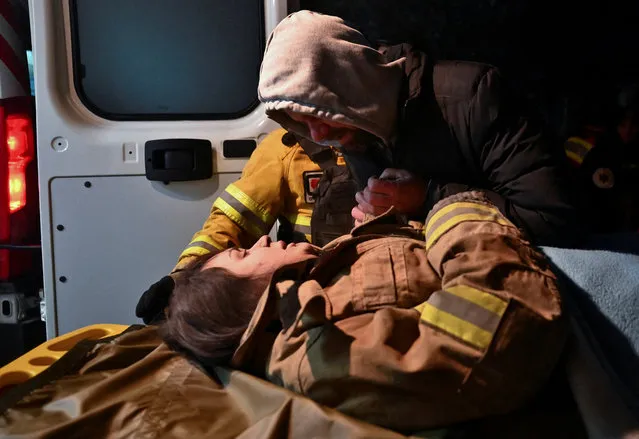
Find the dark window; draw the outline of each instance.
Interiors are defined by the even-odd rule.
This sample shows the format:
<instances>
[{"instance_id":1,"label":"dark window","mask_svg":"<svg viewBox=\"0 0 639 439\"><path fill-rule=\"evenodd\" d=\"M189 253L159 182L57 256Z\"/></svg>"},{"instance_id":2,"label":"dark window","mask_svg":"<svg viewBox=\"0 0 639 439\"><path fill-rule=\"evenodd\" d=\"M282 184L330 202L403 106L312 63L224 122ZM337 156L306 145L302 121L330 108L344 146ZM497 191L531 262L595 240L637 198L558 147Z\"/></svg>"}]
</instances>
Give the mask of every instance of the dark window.
<instances>
[{"instance_id":1,"label":"dark window","mask_svg":"<svg viewBox=\"0 0 639 439\"><path fill-rule=\"evenodd\" d=\"M94 113L111 120L226 119L241 117L257 106L257 87L260 65L264 47L263 0L72 0L74 75L76 89L84 104Z\"/></svg>"}]
</instances>

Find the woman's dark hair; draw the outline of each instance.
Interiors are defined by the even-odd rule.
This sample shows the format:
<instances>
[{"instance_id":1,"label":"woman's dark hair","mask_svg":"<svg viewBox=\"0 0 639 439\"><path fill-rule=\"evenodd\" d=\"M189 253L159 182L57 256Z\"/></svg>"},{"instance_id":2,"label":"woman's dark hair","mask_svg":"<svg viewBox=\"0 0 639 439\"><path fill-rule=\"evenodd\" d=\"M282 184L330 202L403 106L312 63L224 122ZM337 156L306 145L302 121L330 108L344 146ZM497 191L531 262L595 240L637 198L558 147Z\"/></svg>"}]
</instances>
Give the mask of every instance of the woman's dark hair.
<instances>
[{"instance_id":1,"label":"woman's dark hair","mask_svg":"<svg viewBox=\"0 0 639 439\"><path fill-rule=\"evenodd\" d=\"M191 357L208 366L225 364L229 361L250 321L266 283L249 278L239 277L222 268L200 269L204 261L200 261L179 274L175 282L176 284L169 302L167 317L160 329L161 336L170 347Z\"/></svg>"}]
</instances>

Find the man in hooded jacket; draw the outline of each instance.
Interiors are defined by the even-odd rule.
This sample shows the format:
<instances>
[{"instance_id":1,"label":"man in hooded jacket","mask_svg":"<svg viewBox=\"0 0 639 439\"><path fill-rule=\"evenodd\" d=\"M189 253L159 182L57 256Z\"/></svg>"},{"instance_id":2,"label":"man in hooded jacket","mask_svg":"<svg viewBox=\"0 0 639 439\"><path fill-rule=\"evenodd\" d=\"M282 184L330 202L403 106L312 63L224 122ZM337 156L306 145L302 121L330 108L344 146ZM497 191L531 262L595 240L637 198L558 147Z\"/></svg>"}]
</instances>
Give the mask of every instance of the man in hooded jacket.
<instances>
[{"instance_id":1,"label":"man in hooded jacket","mask_svg":"<svg viewBox=\"0 0 639 439\"><path fill-rule=\"evenodd\" d=\"M360 32L348 26L342 19L308 11L300 11L285 18L271 34L262 63L258 94L268 116L293 133L316 142L340 148L362 189L357 195L358 205L351 212L357 223L363 221L366 215L378 215L392 206L408 217L425 215L441 198L480 187L492 202L536 244L555 245L568 243L575 234L576 211L570 199L569 180L564 176L562 151L549 143L540 125L523 115L523 107L512 100L497 69L489 65L466 62L430 62L426 55L406 44L375 49Z\"/></svg>"}]
</instances>

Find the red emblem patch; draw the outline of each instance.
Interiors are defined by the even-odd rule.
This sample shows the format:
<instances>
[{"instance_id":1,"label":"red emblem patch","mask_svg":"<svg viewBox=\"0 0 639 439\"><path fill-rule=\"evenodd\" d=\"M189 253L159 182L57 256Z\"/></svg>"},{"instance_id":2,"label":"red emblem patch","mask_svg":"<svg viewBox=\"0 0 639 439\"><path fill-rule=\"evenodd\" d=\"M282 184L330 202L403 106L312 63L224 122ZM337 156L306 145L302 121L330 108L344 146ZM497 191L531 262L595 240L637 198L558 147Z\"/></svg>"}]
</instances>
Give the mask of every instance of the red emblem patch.
<instances>
[{"instance_id":1,"label":"red emblem patch","mask_svg":"<svg viewBox=\"0 0 639 439\"><path fill-rule=\"evenodd\" d=\"M303 173L304 193L306 203L315 203L315 193L318 188L320 180L323 174L323 171L308 171Z\"/></svg>"}]
</instances>

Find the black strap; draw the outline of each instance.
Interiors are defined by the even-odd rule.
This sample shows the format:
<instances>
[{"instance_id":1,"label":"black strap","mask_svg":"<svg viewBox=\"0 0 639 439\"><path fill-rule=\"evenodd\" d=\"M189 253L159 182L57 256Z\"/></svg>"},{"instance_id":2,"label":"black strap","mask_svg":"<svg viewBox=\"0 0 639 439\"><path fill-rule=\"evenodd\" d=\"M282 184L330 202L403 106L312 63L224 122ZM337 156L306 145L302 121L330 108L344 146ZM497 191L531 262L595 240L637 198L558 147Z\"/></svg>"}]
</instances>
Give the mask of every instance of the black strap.
<instances>
[{"instance_id":1,"label":"black strap","mask_svg":"<svg viewBox=\"0 0 639 439\"><path fill-rule=\"evenodd\" d=\"M337 166L337 161L333 150L328 146L320 145L305 139L299 139L299 144L312 161L316 163L323 171Z\"/></svg>"}]
</instances>

